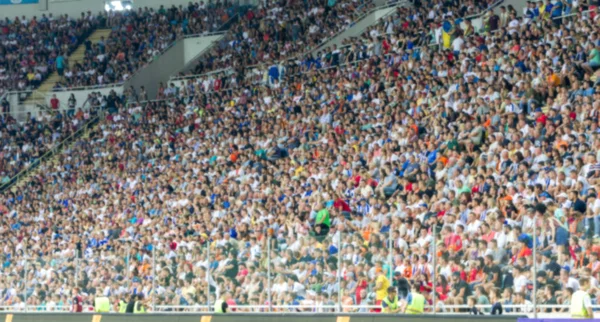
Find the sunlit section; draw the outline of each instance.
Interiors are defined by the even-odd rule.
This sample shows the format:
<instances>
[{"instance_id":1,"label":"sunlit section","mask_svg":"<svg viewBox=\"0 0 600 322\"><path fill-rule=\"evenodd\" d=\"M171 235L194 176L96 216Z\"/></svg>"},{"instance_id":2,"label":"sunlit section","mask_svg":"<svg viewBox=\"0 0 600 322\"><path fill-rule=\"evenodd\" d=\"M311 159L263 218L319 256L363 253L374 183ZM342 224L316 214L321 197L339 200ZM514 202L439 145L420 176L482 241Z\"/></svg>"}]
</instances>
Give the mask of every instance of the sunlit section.
<instances>
[{"instance_id":1,"label":"sunlit section","mask_svg":"<svg viewBox=\"0 0 600 322\"><path fill-rule=\"evenodd\" d=\"M113 1L106 1L105 4L105 11L118 11L131 10L133 6L133 1L129 0L115 0Z\"/></svg>"}]
</instances>

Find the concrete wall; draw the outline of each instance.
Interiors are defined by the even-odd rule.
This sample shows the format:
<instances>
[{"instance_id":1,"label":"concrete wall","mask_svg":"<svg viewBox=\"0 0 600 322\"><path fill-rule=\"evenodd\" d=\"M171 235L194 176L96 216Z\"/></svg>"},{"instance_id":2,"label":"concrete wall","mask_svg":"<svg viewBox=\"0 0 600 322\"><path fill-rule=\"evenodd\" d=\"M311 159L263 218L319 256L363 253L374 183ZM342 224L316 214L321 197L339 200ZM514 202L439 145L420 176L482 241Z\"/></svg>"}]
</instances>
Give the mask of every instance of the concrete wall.
<instances>
[{"instance_id":1,"label":"concrete wall","mask_svg":"<svg viewBox=\"0 0 600 322\"><path fill-rule=\"evenodd\" d=\"M156 97L159 85L159 81L165 83L173 72L181 69L185 66L184 55L185 50L184 41L177 41L174 45L150 64L133 75L129 80L124 83L126 89L132 86L138 90L142 85L146 88L149 98L153 98Z\"/></svg>"},{"instance_id":2,"label":"concrete wall","mask_svg":"<svg viewBox=\"0 0 600 322\"><path fill-rule=\"evenodd\" d=\"M522 17L523 15L523 10L527 4L527 1L519 0L504 0L501 6L505 6L507 7L511 4L517 12L517 16ZM498 6L495 10L496 13L500 13L500 10ZM556 1L552 1L553 4Z\"/></svg>"},{"instance_id":3,"label":"concrete wall","mask_svg":"<svg viewBox=\"0 0 600 322\"><path fill-rule=\"evenodd\" d=\"M68 101L71 94L75 96L77 103L76 107L79 108L83 106L87 99L89 94L93 92L100 92L102 96L107 96L113 90L119 95L123 93L123 86L114 86L110 87L94 89L50 92L43 94L36 92L32 97L37 98L35 95L44 95L47 106L50 106L50 101L53 95L56 95L60 102L60 106L59 110L66 110L68 107ZM20 93L9 93L6 97L10 104L11 108L11 115L19 121L24 121L28 112L35 116L40 110L40 108L34 104L26 104L24 99L28 97L26 92ZM19 99L19 95L21 95L22 99Z\"/></svg>"},{"instance_id":4,"label":"concrete wall","mask_svg":"<svg viewBox=\"0 0 600 322\"><path fill-rule=\"evenodd\" d=\"M217 41L223 37L222 35L216 35L212 36L200 37L188 38L184 39L184 64L188 64L193 61L206 49L211 46Z\"/></svg>"},{"instance_id":5,"label":"concrete wall","mask_svg":"<svg viewBox=\"0 0 600 322\"><path fill-rule=\"evenodd\" d=\"M210 47L224 35L220 34L221 35L204 36L185 39L177 42L157 59L143 69L135 73L124 85L126 89L132 86L138 90L142 85L146 88L149 98L154 99L157 94L160 81L166 85L170 77L179 71L183 70L185 66L197 59L201 52Z\"/></svg>"},{"instance_id":6,"label":"concrete wall","mask_svg":"<svg viewBox=\"0 0 600 322\"><path fill-rule=\"evenodd\" d=\"M75 96L77 103L78 108L82 106L86 102L88 95L94 92L100 92L104 96L108 96L113 89L119 95L123 93L123 86L113 86L115 87L100 88L96 89L82 90L68 91L48 92L46 96L46 100L48 105L50 104L50 100L52 97L52 95L56 95L60 102L60 109L67 109L68 105L68 101L71 94Z\"/></svg>"},{"instance_id":7,"label":"concrete wall","mask_svg":"<svg viewBox=\"0 0 600 322\"><path fill-rule=\"evenodd\" d=\"M55 15L67 13L70 16L77 17L83 12L91 11L93 14L104 11L105 0L38 0L41 2L36 4L4 5L0 6L0 18L4 19L5 17L12 18L23 15L28 17L37 16L41 16L43 12L46 14L51 13ZM134 0L133 8L146 7L158 8L161 4L169 7L172 5L187 5L190 0L171 0L167 1L159 0ZM47 6L47 10L43 10Z\"/></svg>"}]
</instances>

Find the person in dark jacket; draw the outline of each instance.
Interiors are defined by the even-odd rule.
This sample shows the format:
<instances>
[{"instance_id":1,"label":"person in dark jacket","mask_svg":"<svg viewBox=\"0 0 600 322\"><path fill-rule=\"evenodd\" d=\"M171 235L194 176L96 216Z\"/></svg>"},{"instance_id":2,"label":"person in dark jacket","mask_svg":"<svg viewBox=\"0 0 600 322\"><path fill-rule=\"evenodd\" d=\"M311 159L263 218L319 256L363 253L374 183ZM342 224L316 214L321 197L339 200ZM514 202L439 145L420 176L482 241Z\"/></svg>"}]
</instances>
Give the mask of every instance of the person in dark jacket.
<instances>
[{"instance_id":1,"label":"person in dark jacket","mask_svg":"<svg viewBox=\"0 0 600 322\"><path fill-rule=\"evenodd\" d=\"M124 313L134 313L134 309L136 300L136 296L134 295L131 296L126 308L126 312Z\"/></svg>"}]
</instances>

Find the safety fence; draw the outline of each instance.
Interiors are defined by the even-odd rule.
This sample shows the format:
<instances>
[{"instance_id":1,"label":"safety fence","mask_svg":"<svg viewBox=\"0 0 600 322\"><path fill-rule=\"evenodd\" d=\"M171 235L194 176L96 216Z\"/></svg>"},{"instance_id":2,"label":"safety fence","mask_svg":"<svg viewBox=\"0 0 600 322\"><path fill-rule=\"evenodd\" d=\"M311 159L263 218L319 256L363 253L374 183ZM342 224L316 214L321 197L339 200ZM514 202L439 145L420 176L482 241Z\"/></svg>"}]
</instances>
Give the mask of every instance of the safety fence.
<instances>
[{"instance_id":1,"label":"safety fence","mask_svg":"<svg viewBox=\"0 0 600 322\"><path fill-rule=\"evenodd\" d=\"M324 236L318 233L301 238L289 245L275 237L241 243L229 238L218 243L204 243L181 248L176 254L148 243L142 249L129 239L116 239L110 244L116 253L123 254L118 258L98 258L96 265L104 266L140 267L134 270L126 270L119 273L123 279L122 289L108 288L102 292L113 304L133 293L144 293L146 306L150 312L211 312L216 300L229 293L237 300L230 305L240 312L362 313L380 308L381 292L389 286L399 286L403 278L413 281L411 286L429 300L424 313L431 314L451 312L464 314L474 307L486 314L491 313L492 304L501 303L505 314L525 314L531 317L543 317L537 313L568 314L570 295L566 291L558 296L558 305L544 305L546 288L537 286L539 268L551 258L545 252L543 263L534 262L528 270L515 268L521 263L508 264L507 255L497 256L485 255L488 249L494 253L505 246L506 238L499 236L488 243L483 240L463 250L478 255L467 262L464 270L450 273L451 260L462 246L448 238L448 234L434 225L431 238L410 251L405 242L408 232L389 228L397 224L397 218L385 217L381 226L374 227L368 239L359 233L338 232ZM20 311L37 312L57 309L57 302L61 303L59 310L69 310L69 294L63 294L61 300L52 298L41 299L32 295L33 288L40 284L40 280L27 278L39 269L40 261L47 263L52 270L60 271L70 286L77 285L87 290L81 270L90 264L91 258L100 257L100 248L90 253L57 254L43 259L33 252L27 252L21 263L26 274L14 285L21 302L4 307L0 306L0 311ZM519 241L533 248L533 258L542 258L534 245L540 245L540 238L534 241L530 236L545 236L553 231L548 225L538 228L534 225L530 235L519 236ZM369 240L373 266L361 262L361 252L366 251L364 240ZM229 275L246 284L247 292L232 287ZM524 285L515 285L507 282L509 278L524 275L528 282ZM483 237L488 235L487 226L494 223L495 214L490 213L484 228L478 233ZM96 294L82 294L86 307L90 307ZM460 275L476 272L480 279L467 278L467 282L461 282ZM514 290L514 295L506 297L500 293L505 289ZM347 215L357 219L364 207ZM588 272L582 268L573 271L584 277ZM375 190L376 195L388 192L383 188ZM164 277L170 275L177 279L175 283ZM435 254L430 262L426 261L427 254ZM482 281L484 269L491 272ZM288 264L293 258L299 258L296 264ZM312 246L316 249L309 253L304 250ZM176 217L164 219L176 222ZM452 284L463 286L452 288ZM206 237L199 234L201 240Z\"/></svg>"}]
</instances>

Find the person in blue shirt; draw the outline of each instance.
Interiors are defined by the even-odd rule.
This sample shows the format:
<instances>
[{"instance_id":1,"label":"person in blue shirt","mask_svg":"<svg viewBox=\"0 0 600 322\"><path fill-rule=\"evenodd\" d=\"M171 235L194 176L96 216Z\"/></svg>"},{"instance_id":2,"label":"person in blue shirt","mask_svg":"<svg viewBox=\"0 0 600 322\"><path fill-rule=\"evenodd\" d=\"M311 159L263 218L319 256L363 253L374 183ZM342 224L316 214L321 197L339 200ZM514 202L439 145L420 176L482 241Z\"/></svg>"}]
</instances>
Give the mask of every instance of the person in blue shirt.
<instances>
[{"instance_id":1,"label":"person in blue shirt","mask_svg":"<svg viewBox=\"0 0 600 322\"><path fill-rule=\"evenodd\" d=\"M551 13L551 17L554 18L561 16L563 13L563 5L561 1L557 1L552 7Z\"/></svg>"},{"instance_id":2,"label":"person in blue shirt","mask_svg":"<svg viewBox=\"0 0 600 322\"><path fill-rule=\"evenodd\" d=\"M58 75L62 78L64 75L64 71L66 63L66 60L63 53L62 53L58 55L55 61L56 68Z\"/></svg>"},{"instance_id":3,"label":"person in blue shirt","mask_svg":"<svg viewBox=\"0 0 600 322\"><path fill-rule=\"evenodd\" d=\"M544 13L544 18L552 17L551 16L552 10L554 6L550 0L546 0L546 3Z\"/></svg>"}]
</instances>

